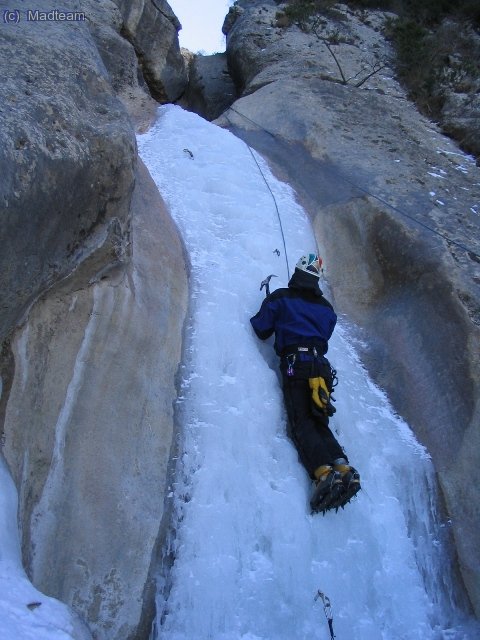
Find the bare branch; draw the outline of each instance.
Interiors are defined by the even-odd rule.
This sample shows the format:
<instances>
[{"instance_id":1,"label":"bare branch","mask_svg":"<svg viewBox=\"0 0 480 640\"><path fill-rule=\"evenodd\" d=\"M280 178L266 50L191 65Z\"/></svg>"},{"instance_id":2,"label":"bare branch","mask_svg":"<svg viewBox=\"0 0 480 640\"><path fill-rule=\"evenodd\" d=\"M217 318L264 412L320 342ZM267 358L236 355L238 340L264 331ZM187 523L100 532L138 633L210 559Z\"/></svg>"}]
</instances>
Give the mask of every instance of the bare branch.
<instances>
[{"instance_id":1,"label":"bare branch","mask_svg":"<svg viewBox=\"0 0 480 640\"><path fill-rule=\"evenodd\" d=\"M338 68L342 78L342 84L347 84L347 80L345 76L342 68L338 60L329 43L325 40L323 40L324 43L327 49L332 56Z\"/></svg>"},{"instance_id":2,"label":"bare branch","mask_svg":"<svg viewBox=\"0 0 480 640\"><path fill-rule=\"evenodd\" d=\"M318 39L324 43L327 49L333 58L339 70L342 80L342 84L347 84L347 80L345 76L342 68L336 56L331 47L331 46L326 38L318 34L317 29L317 23L312 24L312 30L315 35Z\"/></svg>"},{"instance_id":3,"label":"bare branch","mask_svg":"<svg viewBox=\"0 0 480 640\"><path fill-rule=\"evenodd\" d=\"M340 73L341 77L341 84L346 85L357 77L365 70L363 69L353 76L347 79L344 73L339 61L332 48L331 45L326 37L319 34L317 28L320 21L316 21L312 24L311 28L317 39L323 42L329 52L333 58ZM377 63L373 65L373 70L353 86L359 88L373 76L387 66L385 63Z\"/></svg>"},{"instance_id":4,"label":"bare branch","mask_svg":"<svg viewBox=\"0 0 480 640\"><path fill-rule=\"evenodd\" d=\"M374 70L364 78L354 85L357 88L361 87L367 80L380 71L387 66L385 65L387 64L381 64L378 68L374 68Z\"/></svg>"}]
</instances>

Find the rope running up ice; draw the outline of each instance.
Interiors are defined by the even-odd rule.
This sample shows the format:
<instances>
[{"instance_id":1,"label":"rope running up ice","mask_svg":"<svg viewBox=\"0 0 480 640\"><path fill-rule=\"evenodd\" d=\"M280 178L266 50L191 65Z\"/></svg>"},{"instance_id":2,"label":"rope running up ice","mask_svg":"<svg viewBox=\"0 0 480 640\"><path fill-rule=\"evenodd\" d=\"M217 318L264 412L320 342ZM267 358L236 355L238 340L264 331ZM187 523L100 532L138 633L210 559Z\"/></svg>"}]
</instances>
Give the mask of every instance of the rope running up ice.
<instances>
[{"instance_id":1,"label":"rope running up ice","mask_svg":"<svg viewBox=\"0 0 480 640\"><path fill-rule=\"evenodd\" d=\"M245 143L256 164L259 171L272 197L274 203L277 216L281 233L284 250L288 279L290 279L290 271L288 258L286 245L286 241L283 227L280 213L277 201L275 196L271 188L259 163L251 147L246 143ZM233 125L231 121L228 117L228 115L226 115L227 120Z\"/></svg>"}]
</instances>

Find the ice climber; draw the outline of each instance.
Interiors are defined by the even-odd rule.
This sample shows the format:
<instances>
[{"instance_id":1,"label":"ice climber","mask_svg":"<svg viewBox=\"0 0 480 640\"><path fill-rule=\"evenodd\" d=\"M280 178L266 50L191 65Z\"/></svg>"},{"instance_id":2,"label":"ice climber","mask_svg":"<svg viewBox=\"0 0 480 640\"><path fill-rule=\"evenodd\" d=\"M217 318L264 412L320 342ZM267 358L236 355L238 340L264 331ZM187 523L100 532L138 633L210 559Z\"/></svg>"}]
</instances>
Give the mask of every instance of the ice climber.
<instances>
[{"instance_id":1,"label":"ice climber","mask_svg":"<svg viewBox=\"0 0 480 640\"><path fill-rule=\"evenodd\" d=\"M360 490L360 478L358 472L349 464L348 459L329 427L329 419L335 411L331 394L336 381L335 373L325 355L337 318L332 306L324 297L319 285L319 279L322 272L322 260L315 254L311 253L301 257L288 284L288 288L281 288L266 296L259 311L250 321L257 336L264 340L275 334L274 348L280 359L280 368L283 380L283 392L289 421L288 434L294 443L304 466L315 484L310 503L312 510L324 512L330 509L342 507Z\"/></svg>"}]
</instances>

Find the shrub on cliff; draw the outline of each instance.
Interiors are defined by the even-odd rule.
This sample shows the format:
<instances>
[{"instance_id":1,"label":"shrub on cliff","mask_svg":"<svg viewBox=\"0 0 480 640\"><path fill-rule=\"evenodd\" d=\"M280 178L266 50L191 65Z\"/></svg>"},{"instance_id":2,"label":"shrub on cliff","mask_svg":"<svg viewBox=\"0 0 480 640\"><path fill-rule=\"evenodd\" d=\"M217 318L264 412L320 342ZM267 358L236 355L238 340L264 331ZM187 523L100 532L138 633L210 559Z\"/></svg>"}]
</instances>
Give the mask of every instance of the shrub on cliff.
<instances>
[{"instance_id":1,"label":"shrub on cliff","mask_svg":"<svg viewBox=\"0 0 480 640\"><path fill-rule=\"evenodd\" d=\"M351 9L364 15L371 9L390 11L391 17L386 21L385 33L391 40L397 53L396 62L398 76L421 111L430 118L438 121L445 131L457 139L465 150L479 157L478 105L480 90L480 2L476 0L458 0L454 3L449 0L343 0ZM325 16L342 22L347 17L337 9L337 3L332 0L289 0L277 17L277 26L283 27L295 24L305 31L311 32L324 43L334 58L341 75L341 83L347 83L337 55L331 45L337 45L347 41L335 39L335 32L327 33L322 32ZM381 69L381 65L371 70L376 73Z\"/></svg>"},{"instance_id":2,"label":"shrub on cliff","mask_svg":"<svg viewBox=\"0 0 480 640\"><path fill-rule=\"evenodd\" d=\"M290 0L283 12L287 17L290 23L296 24L303 29L307 29L310 19L315 15L328 13L336 3L335 0Z\"/></svg>"},{"instance_id":3,"label":"shrub on cliff","mask_svg":"<svg viewBox=\"0 0 480 640\"><path fill-rule=\"evenodd\" d=\"M471 2L461 2L453 9L447 10L445 2L433 3L429 0L424 0L417 5L406 7L405 12L397 18L387 22L386 34L392 39L397 52L397 70L401 79L421 110L431 117L439 118L447 92L466 93L475 89L475 84L480 78L480 40L475 31L476 22L480 17L480 6L475 8Z\"/></svg>"}]
</instances>

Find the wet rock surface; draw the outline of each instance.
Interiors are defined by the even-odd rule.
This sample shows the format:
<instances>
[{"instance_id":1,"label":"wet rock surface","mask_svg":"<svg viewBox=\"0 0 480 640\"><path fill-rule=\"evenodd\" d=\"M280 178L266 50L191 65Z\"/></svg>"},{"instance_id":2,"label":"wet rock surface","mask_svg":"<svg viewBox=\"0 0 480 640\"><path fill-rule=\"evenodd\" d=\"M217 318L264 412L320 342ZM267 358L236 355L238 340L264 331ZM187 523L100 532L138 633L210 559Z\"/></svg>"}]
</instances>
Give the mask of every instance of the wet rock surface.
<instances>
[{"instance_id":1,"label":"wet rock surface","mask_svg":"<svg viewBox=\"0 0 480 640\"><path fill-rule=\"evenodd\" d=\"M383 13L357 14L340 5L341 17L326 17L322 32L336 56L331 55L324 41L295 27L277 27L277 2L239 2L242 11L230 25L226 39L230 69L243 96L216 122L231 129L270 159L275 172L293 186L311 216L319 248L325 258L336 309L359 327L359 348L373 378L387 391L397 411L405 417L432 455L451 518L462 574L476 612L480 613L480 557L474 542L479 523L480 491L471 483L471 471L479 465L480 327L480 173L473 158L466 155L433 124L419 114L395 79L389 49L380 32ZM382 68L359 86L355 86L377 67ZM363 337L371 346L366 350L361 346ZM330 42L334 32L337 45Z\"/></svg>"}]
</instances>

